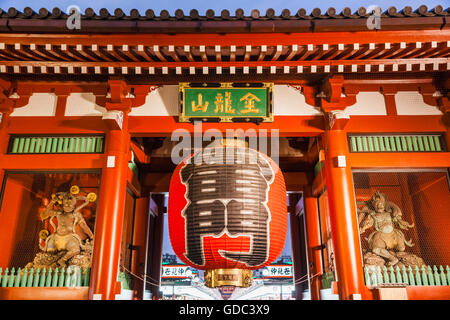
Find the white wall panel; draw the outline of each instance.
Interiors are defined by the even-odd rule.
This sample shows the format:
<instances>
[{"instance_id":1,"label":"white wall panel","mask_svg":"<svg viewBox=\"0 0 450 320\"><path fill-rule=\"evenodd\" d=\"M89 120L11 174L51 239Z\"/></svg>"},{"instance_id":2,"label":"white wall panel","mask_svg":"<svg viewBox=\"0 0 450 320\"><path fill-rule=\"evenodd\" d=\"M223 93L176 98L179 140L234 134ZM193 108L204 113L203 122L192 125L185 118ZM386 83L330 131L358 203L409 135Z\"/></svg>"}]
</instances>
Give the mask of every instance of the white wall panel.
<instances>
[{"instance_id":1,"label":"white wall panel","mask_svg":"<svg viewBox=\"0 0 450 320\"><path fill-rule=\"evenodd\" d=\"M397 115L439 115L443 113L436 107L429 105L424 102L423 97L419 92L406 91L402 91L395 94L395 99L397 110Z\"/></svg>"},{"instance_id":2,"label":"white wall panel","mask_svg":"<svg viewBox=\"0 0 450 320\"><path fill-rule=\"evenodd\" d=\"M145 103L139 107L133 108L129 115L132 116L178 116L178 85L166 85L158 88L147 95Z\"/></svg>"},{"instance_id":3,"label":"white wall panel","mask_svg":"<svg viewBox=\"0 0 450 320\"><path fill-rule=\"evenodd\" d=\"M54 93L34 93L29 99L29 103L24 106L19 108L15 108L11 115L12 116L18 116L16 117L25 116L54 116L56 111L57 97Z\"/></svg>"},{"instance_id":4,"label":"white wall panel","mask_svg":"<svg viewBox=\"0 0 450 320\"><path fill-rule=\"evenodd\" d=\"M287 116L285 115L304 116L317 115L321 115L322 113L320 109L310 105L306 103L304 95L300 92L292 87L285 85L275 85L273 95L274 93L274 115Z\"/></svg>"},{"instance_id":5,"label":"white wall panel","mask_svg":"<svg viewBox=\"0 0 450 320\"><path fill-rule=\"evenodd\" d=\"M387 115L385 103L385 100L382 94L378 92L359 92L356 96L356 103L353 105L346 108L345 112L350 115Z\"/></svg>"},{"instance_id":6,"label":"white wall panel","mask_svg":"<svg viewBox=\"0 0 450 320\"><path fill-rule=\"evenodd\" d=\"M105 108L100 106L95 103L95 95L92 93L71 93L67 99L66 109L65 112L65 116L102 116L104 112L106 112Z\"/></svg>"}]
</instances>

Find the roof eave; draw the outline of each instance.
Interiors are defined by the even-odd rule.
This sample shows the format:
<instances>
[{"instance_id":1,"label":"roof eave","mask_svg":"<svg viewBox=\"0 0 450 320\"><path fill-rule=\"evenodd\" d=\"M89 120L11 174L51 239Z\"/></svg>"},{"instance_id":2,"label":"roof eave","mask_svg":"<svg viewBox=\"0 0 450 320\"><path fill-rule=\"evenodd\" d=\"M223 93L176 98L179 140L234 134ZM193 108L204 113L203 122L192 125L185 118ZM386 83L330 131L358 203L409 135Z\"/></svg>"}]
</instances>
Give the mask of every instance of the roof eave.
<instances>
[{"instance_id":1,"label":"roof eave","mask_svg":"<svg viewBox=\"0 0 450 320\"><path fill-rule=\"evenodd\" d=\"M0 33L50 33L54 34L63 33L79 34L98 33L106 34L129 33L243 33L289 33L312 32L345 32L368 31L367 19L317 19L305 20L301 19L295 20L255 20L215 21L211 20L173 21L119 20L81 20L81 29L67 29L66 20L60 19L18 19L0 18ZM439 30L450 28L450 16L433 16L431 17L401 17L395 18L389 17L381 18L381 30L387 31L396 30L428 30L432 29Z\"/></svg>"}]
</instances>

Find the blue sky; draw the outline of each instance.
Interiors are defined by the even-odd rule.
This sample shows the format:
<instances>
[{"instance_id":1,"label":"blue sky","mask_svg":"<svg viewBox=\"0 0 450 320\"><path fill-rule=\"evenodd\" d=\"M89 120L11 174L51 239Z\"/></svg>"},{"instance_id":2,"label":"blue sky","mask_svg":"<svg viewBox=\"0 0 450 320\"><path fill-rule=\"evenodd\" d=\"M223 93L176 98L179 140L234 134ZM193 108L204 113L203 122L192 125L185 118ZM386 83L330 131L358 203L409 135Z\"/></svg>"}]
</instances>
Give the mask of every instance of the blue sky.
<instances>
[{"instance_id":1,"label":"blue sky","mask_svg":"<svg viewBox=\"0 0 450 320\"><path fill-rule=\"evenodd\" d=\"M49 9L54 7L58 7L64 10L71 5L77 5L83 12L86 8L91 7L97 12L102 8L106 8L113 13L115 8L121 8L128 14L131 9L135 8L139 10L143 16L146 9L153 9L158 16L161 10L166 9L172 16L176 9L182 9L187 15L192 8L196 8L202 16L204 15L207 9L213 9L219 16L222 9L229 9L233 16L236 8L243 8L246 15L250 15L251 9L259 9L262 15L269 8L273 8L278 16L285 7L290 10L293 15L300 8L305 8L309 14L312 9L318 7L324 12L330 7L336 8L339 12L345 7L349 7L355 11L362 6L367 8L371 5L377 5L386 10L390 6L395 6L400 9L408 5L415 9L424 4L430 9L439 4L446 8L450 6L450 0L349 0L345 1L331 0L300 1L288 0L230 0L226 1L184 0L148 1L98 0L94 1L78 0L62 0L58 1L42 0L0 0L0 8L6 10L10 7L14 7L20 10L28 6L32 7L36 11L42 7Z\"/></svg>"}]
</instances>

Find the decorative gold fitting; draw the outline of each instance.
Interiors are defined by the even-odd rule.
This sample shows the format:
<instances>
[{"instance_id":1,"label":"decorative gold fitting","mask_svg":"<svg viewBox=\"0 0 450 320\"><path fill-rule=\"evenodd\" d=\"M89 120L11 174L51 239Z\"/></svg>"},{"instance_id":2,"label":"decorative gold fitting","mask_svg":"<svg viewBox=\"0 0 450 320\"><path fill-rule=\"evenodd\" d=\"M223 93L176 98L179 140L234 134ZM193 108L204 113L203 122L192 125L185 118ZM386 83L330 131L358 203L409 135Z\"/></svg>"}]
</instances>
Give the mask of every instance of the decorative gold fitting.
<instances>
[{"instance_id":1,"label":"decorative gold fitting","mask_svg":"<svg viewBox=\"0 0 450 320\"><path fill-rule=\"evenodd\" d=\"M204 275L205 281L205 286L212 288L223 286L230 285L238 287L247 287L251 286L253 274L252 270L242 269L212 269L210 270L206 270Z\"/></svg>"},{"instance_id":2,"label":"decorative gold fitting","mask_svg":"<svg viewBox=\"0 0 450 320\"><path fill-rule=\"evenodd\" d=\"M244 147L248 147L248 142L243 139L235 138L223 138L222 141L222 146L229 146Z\"/></svg>"},{"instance_id":3,"label":"decorative gold fitting","mask_svg":"<svg viewBox=\"0 0 450 320\"><path fill-rule=\"evenodd\" d=\"M97 198L97 196L94 192L90 192L87 196L88 201L91 202L95 202Z\"/></svg>"},{"instance_id":4,"label":"decorative gold fitting","mask_svg":"<svg viewBox=\"0 0 450 320\"><path fill-rule=\"evenodd\" d=\"M74 195L76 195L80 192L80 188L77 186L75 185L70 188L70 193Z\"/></svg>"},{"instance_id":5,"label":"decorative gold fitting","mask_svg":"<svg viewBox=\"0 0 450 320\"><path fill-rule=\"evenodd\" d=\"M49 233L49 231L45 229L44 229L40 231L39 234L39 238L43 240L44 240L48 237Z\"/></svg>"}]
</instances>

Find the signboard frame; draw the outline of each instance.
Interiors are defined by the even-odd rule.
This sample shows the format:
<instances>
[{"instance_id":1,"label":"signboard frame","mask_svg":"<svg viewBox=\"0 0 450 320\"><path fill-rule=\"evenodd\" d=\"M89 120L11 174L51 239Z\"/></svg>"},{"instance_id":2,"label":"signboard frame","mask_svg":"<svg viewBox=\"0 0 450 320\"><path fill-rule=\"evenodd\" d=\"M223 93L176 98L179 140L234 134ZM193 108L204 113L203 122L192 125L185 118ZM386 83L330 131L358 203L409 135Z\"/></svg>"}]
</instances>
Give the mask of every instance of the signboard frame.
<instances>
[{"instance_id":1,"label":"signboard frame","mask_svg":"<svg viewBox=\"0 0 450 320\"><path fill-rule=\"evenodd\" d=\"M263 279L272 279L289 278L293 278L294 276L293 264L272 264L265 267L269 271L269 275L263 275ZM283 273L280 274L278 270L276 273L277 274L270 274L270 269L272 268L276 268L274 269L280 270L285 268L289 268L289 272L287 275L284 270Z\"/></svg>"},{"instance_id":2,"label":"signboard frame","mask_svg":"<svg viewBox=\"0 0 450 320\"><path fill-rule=\"evenodd\" d=\"M177 274L179 273L174 274L171 272L167 276L165 273L164 268L169 269L179 270L180 269L184 269L184 272L182 273L186 274L187 270L189 270L189 266L188 266L184 264L176 265L170 264L166 264L168 265L162 265L161 272L161 279L186 279L191 278L187 275L183 275Z\"/></svg>"},{"instance_id":3,"label":"signboard frame","mask_svg":"<svg viewBox=\"0 0 450 320\"><path fill-rule=\"evenodd\" d=\"M192 122L196 121L209 122L252 122L258 124L262 122L273 122L273 90L274 84L265 82L255 83L238 83L234 82L210 83L190 83L184 82L179 84L179 122ZM267 98L264 104L265 108L264 115L253 115L249 114L231 115L216 115L218 116L200 114L196 115L188 114L187 109L189 107L186 103L186 91L191 89L200 91L205 90L229 90L228 92L246 89L252 90L256 89L258 90L265 89ZM214 101L209 101L214 108Z\"/></svg>"}]
</instances>

